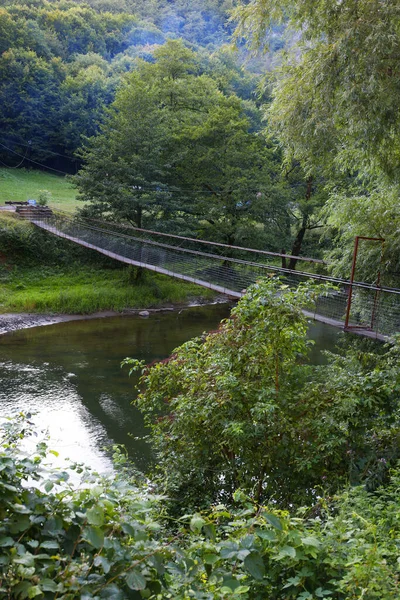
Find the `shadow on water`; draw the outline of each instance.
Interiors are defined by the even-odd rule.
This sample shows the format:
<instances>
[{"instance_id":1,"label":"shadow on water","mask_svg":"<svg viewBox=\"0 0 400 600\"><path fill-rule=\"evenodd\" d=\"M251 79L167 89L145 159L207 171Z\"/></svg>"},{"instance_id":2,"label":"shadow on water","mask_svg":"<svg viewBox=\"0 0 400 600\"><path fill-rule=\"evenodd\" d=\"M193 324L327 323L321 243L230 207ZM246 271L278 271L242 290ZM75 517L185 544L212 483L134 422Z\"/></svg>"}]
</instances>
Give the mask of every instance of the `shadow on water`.
<instances>
[{"instance_id":1,"label":"shadow on water","mask_svg":"<svg viewBox=\"0 0 400 600\"><path fill-rule=\"evenodd\" d=\"M110 448L113 443L124 444L139 469L144 469L149 459L149 450L145 441L133 439L145 435L142 416L131 404L137 379L128 377L128 370L119 368L121 361L128 356L149 362L168 356L178 346L189 339L216 328L220 320L229 315L229 305L212 305L163 314L158 313L145 320L134 315L84 321L68 322L50 326L24 330L0 337L0 415L7 416L23 411L36 413L35 420L39 427L49 431L52 446L65 458L85 463L102 472L111 470ZM316 341L311 351L311 362L321 364L326 360L320 351L324 349L333 349L342 333L332 327L313 322L310 326L310 337Z\"/></svg>"}]
</instances>

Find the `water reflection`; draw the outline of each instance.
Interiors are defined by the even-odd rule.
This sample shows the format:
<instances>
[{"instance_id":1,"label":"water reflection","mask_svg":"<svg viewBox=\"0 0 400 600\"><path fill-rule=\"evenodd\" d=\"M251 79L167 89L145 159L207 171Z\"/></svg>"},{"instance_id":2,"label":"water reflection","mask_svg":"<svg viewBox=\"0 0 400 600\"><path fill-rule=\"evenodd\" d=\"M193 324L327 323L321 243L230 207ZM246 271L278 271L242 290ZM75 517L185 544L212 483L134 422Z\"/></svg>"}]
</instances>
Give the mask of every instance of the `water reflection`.
<instances>
[{"instance_id":1,"label":"water reflection","mask_svg":"<svg viewBox=\"0 0 400 600\"><path fill-rule=\"evenodd\" d=\"M40 429L48 429L52 446L65 458L85 463L102 472L111 469L110 448L113 443L123 443L138 467L143 469L148 461L149 453L146 442L133 438L143 436L145 432L141 415L131 404L135 380L128 378L127 370L121 370L120 363L128 355L150 362L168 356L174 348L191 338L216 327L220 320L230 313L227 305L215 305L166 314L158 314L146 319L128 316L66 323L20 331L0 337L0 415L7 416L21 412L36 412L34 419Z\"/></svg>"}]
</instances>

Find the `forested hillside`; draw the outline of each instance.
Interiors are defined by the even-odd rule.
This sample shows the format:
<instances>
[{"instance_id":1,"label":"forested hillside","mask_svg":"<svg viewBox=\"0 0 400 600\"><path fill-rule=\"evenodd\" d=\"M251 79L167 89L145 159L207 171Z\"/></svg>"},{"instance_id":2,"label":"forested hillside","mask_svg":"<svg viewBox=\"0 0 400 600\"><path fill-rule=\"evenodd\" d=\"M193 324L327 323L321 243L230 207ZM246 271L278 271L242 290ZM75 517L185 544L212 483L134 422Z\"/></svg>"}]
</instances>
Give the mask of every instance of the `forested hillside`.
<instances>
[{"instance_id":1,"label":"forested hillside","mask_svg":"<svg viewBox=\"0 0 400 600\"><path fill-rule=\"evenodd\" d=\"M185 2L139 1L104 2L93 0L84 2L35 0L2 1L0 11L0 128L2 132L0 158L3 164L31 166L40 163L63 171L74 172L78 166L74 154L84 138L95 134L125 72L134 69L138 58L152 62L154 49L169 38L183 37L189 44L208 49L204 57L229 41L233 26L228 20L228 12L233 6L232 1Z\"/></svg>"},{"instance_id":2,"label":"forested hillside","mask_svg":"<svg viewBox=\"0 0 400 600\"><path fill-rule=\"evenodd\" d=\"M247 244L293 254L326 254L336 275L348 276L354 235L361 234L388 240L382 262L387 284L397 285L400 256L397 231L397 109L398 85L394 62L399 43L394 6L346 2L344 9L325 13L318 2L276 3L265 0L241 3L237 0L164 0L76 1L19 0L2 2L0 13L0 163L6 167L44 168L55 173L79 173L75 181L91 215L113 214L114 218L236 244ZM374 282L380 260L378 246L369 245L362 255L360 277ZM268 53L254 62L247 47L266 48ZM182 62L177 72L171 71L173 60ZM234 38L237 52L228 45L238 24Z\"/></svg>"}]
</instances>

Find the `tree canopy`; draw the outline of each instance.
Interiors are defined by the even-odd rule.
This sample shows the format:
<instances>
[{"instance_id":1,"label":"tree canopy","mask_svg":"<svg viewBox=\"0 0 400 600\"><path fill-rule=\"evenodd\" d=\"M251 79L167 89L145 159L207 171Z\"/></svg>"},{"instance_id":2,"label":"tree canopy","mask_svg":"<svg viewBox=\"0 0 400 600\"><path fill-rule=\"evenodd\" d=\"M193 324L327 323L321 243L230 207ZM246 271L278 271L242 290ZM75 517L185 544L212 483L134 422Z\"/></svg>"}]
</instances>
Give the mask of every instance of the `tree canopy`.
<instances>
[{"instance_id":1,"label":"tree canopy","mask_svg":"<svg viewBox=\"0 0 400 600\"><path fill-rule=\"evenodd\" d=\"M180 221L180 230L201 229L203 234L231 244L250 235L246 230L263 217L265 212L279 202L279 162L275 156L274 149L258 132L257 106L249 101L243 101L233 92L223 93L210 75L201 72L201 65L196 54L179 41L169 41L154 52L155 63L141 62L133 73L126 77L124 85L118 92L100 136L92 139L83 154L85 164L75 180L81 191L82 199L89 200L90 205L97 214L111 213L114 217L127 219L138 226L142 226L143 214L148 224L155 215L161 224L166 220L172 227L174 221Z\"/></svg>"},{"instance_id":2,"label":"tree canopy","mask_svg":"<svg viewBox=\"0 0 400 600\"><path fill-rule=\"evenodd\" d=\"M350 481L353 485L364 481L371 489L384 478L387 465L397 462L396 438L400 434L396 414L398 403L398 346L388 347L381 357L373 353L348 350L344 355L329 355L328 364L318 367L307 364L310 343L307 339L307 321L301 311L302 306L313 305L313 295L323 292L302 287L292 290L272 280L253 285L218 331L189 342L174 352L170 359L148 368L134 361L133 368L142 368L141 393L135 403L140 408L151 431L155 455L156 471L174 506L202 506L204 502L231 502L237 488L258 502L273 502L281 508L313 503L322 489L329 495Z\"/></svg>"},{"instance_id":3,"label":"tree canopy","mask_svg":"<svg viewBox=\"0 0 400 600\"><path fill-rule=\"evenodd\" d=\"M396 237L398 228L399 162L400 116L399 105L399 79L396 68L400 46L399 1L349 0L334 3L317 0L280 1L254 0L236 11L239 22L237 36L248 36L257 47L264 44L266 32L277 22L285 22L288 30L292 32L292 47L272 76L273 102L267 111L268 127L280 141L288 163L297 159L310 176L323 176L331 199L325 212L335 234L342 232L336 239L346 257L350 256L354 235L374 235L387 240L383 264L389 266L386 270L387 282L393 284L393 274L398 271L399 257ZM373 254L366 251L364 265L374 262L376 272L378 266ZM359 276L368 278L371 272L366 268ZM348 260L341 274L348 273ZM367 223L364 217L367 205L369 217ZM384 198L391 201L390 208Z\"/></svg>"}]
</instances>

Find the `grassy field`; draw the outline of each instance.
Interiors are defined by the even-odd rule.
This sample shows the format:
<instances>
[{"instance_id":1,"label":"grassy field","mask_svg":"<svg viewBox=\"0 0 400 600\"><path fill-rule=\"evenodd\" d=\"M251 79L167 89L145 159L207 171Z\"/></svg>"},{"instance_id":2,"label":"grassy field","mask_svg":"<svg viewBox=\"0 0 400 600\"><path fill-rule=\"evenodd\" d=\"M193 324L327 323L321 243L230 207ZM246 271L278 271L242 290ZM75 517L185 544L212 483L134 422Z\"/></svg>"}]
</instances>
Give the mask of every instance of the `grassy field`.
<instances>
[{"instance_id":1,"label":"grassy field","mask_svg":"<svg viewBox=\"0 0 400 600\"><path fill-rule=\"evenodd\" d=\"M170 304L180 304L199 297L211 299L214 295L211 291L163 276L150 273L144 275L143 280L136 281L132 280L131 273L127 268L116 270L96 269L75 265L70 269L57 270L57 268L41 267L29 269L15 269L5 280L0 278L0 313L15 312L25 312L78 314L88 314L103 310L111 310L120 311L131 308L144 308L161 307Z\"/></svg>"},{"instance_id":2,"label":"grassy field","mask_svg":"<svg viewBox=\"0 0 400 600\"><path fill-rule=\"evenodd\" d=\"M6 200L23 201L30 199L37 199L41 190L45 190L50 191L52 198L48 204L52 207L72 212L76 206L82 206L82 204L76 200L76 191L66 177L51 174L36 170L18 169L0 168L0 206L4 204Z\"/></svg>"}]
</instances>

